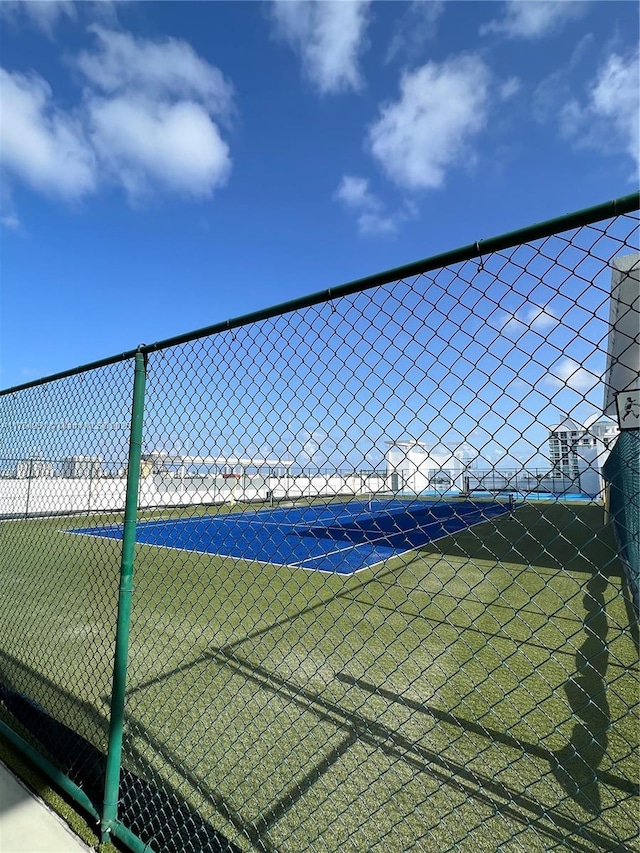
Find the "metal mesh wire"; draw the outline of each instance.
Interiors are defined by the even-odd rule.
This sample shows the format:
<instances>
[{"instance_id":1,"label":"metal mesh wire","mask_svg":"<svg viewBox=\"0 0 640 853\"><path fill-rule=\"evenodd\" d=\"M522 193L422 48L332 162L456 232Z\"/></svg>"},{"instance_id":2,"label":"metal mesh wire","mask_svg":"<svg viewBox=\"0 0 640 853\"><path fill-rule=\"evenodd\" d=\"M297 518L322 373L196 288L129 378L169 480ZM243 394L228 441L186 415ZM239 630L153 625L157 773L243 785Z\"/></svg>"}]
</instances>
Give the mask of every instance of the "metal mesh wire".
<instances>
[{"instance_id":1,"label":"metal mesh wire","mask_svg":"<svg viewBox=\"0 0 640 853\"><path fill-rule=\"evenodd\" d=\"M371 851L623 851L635 849L637 829L637 634L613 531L604 521L602 465L615 441L616 424L600 417L607 370L612 260L636 250L637 214L627 214L174 345L148 349L147 373L119 820L154 850ZM2 526L4 593L0 601L0 680L37 701L47 712L104 753L124 498L125 439L117 432L48 434L36 451L28 430L5 443L13 464L0 484L6 519ZM128 422L133 368L130 361L0 398L7 422L62 418ZM44 492L33 467L56 460ZM80 515L49 519L54 510Z\"/></svg>"},{"instance_id":2,"label":"metal mesh wire","mask_svg":"<svg viewBox=\"0 0 640 853\"><path fill-rule=\"evenodd\" d=\"M131 363L125 362L0 397L2 477L0 484L0 570L3 578L0 599L0 685L4 692L0 713L2 720L21 723L20 730L77 783L99 800L103 783L92 747L106 752L120 560L119 543L76 532L107 520L121 523L124 503L124 481L118 473L126 463L130 413Z\"/></svg>"},{"instance_id":3,"label":"metal mesh wire","mask_svg":"<svg viewBox=\"0 0 640 853\"><path fill-rule=\"evenodd\" d=\"M640 430L628 430L620 435L606 461L603 471L609 483L609 508L617 541L619 545L619 554L627 573L636 609L640 613Z\"/></svg>"}]
</instances>

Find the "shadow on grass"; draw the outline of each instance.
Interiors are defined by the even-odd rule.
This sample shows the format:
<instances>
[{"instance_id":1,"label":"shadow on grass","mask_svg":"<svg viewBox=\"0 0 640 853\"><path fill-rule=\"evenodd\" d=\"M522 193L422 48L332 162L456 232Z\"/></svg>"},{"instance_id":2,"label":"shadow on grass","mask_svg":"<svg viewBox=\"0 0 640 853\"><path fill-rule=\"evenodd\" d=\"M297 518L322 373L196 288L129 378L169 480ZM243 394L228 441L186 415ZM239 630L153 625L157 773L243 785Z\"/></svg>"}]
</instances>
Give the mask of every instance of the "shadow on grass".
<instances>
[{"instance_id":1,"label":"shadow on grass","mask_svg":"<svg viewBox=\"0 0 640 853\"><path fill-rule=\"evenodd\" d=\"M225 666L260 688L284 697L290 703L343 731L343 738L290 785L268 809L256 817L242 816L219 794L209 788L198 776L186 771L179 757L157 740L142 721L129 718L134 735L147 743L168 766L155 786L141 780L128 770L123 771L122 812L128 814L127 824L140 835L158 820L163 822L163 836L171 829L177 847L164 845L162 849L179 849L186 842L185 829L191 839L198 837L203 824L187 811L177 823L171 816L184 810L184 798L166 780L168 775L180 776L192 791L198 791L259 850L275 853L267 833L357 741L382 751L394 760L402 760L440 783L504 814L523 826L533 826L542 835L555 842L566 841L567 833L575 837L570 847L577 852L593 849L627 851L625 846L541 804L529 796L408 739L398 731L339 704L238 656L232 649L218 648L206 652L189 666L208 661ZM99 804L104 776L104 755L79 735L54 720L31 701L15 695L12 702L5 692L4 703L25 729L35 735L45 751ZM540 747L404 698L388 690L341 674L338 679L468 731L542 758L555 768L553 754ZM107 719L91 706L75 698L3 652L3 665L44 682L51 697L58 695L60 703L89 719L96 731L106 731ZM139 752L128 743L127 752L134 765L141 768L148 779L160 778ZM634 787L610 774L600 773L599 780L631 794ZM203 850L235 849L225 845L216 833L219 846L213 847L203 834L199 839ZM584 645L578 653L598 660L595 666L603 666L595 650ZM600 589L591 589L595 608Z\"/></svg>"},{"instance_id":2,"label":"shadow on grass","mask_svg":"<svg viewBox=\"0 0 640 853\"><path fill-rule=\"evenodd\" d=\"M402 760L420 772L427 773L441 785L465 793L467 797L501 812L523 826L533 825L539 833L554 842L565 842L572 835L571 848L577 851L596 849L626 851L626 846L537 802L534 798L410 740L400 732L343 706L238 655L234 645L208 650L198 658L153 680L167 679L207 660L226 667L261 689L280 695L293 705L342 730L342 739L285 790L263 813L255 817L243 816L195 774L186 772L179 757L155 737L143 721L130 719L134 735L146 742L167 765L157 790L131 788L123 797L126 812L167 821L167 797L183 800L165 780L174 774L185 780L189 788L204 795L220 814L246 836L256 848L271 853L274 849L268 838L270 830L357 741L382 751L394 760ZM569 745L557 755L538 746L402 697L386 689L340 673L338 679L480 736L546 760L553 772L575 779L572 762L578 759L597 769L606 748L606 720L593 717L590 697L597 697L604 687L606 616L603 612L606 579L595 577L587 586L586 640L579 650L576 676L567 689L574 713L582 720L589 739L578 725ZM54 727L27 703L27 714L23 709L21 718L70 775L87 786L86 741L63 727ZM92 729L104 736L107 723L105 717L90 705L75 698L22 663L3 652L2 670L12 669L19 682L44 685L44 692L54 698L70 712L89 720ZM92 794L100 799L104 757L89 746ZM591 785L595 779L632 795L636 789L622 778L589 769ZM158 772L150 768L142 755L129 744L128 755L148 778L158 778ZM588 796L592 812L597 805L588 784L567 791L575 800ZM596 699L595 706L603 714L603 704ZM134 819L127 823L138 829ZM145 688L140 684L131 693ZM327 603L318 601L314 608Z\"/></svg>"},{"instance_id":3,"label":"shadow on grass","mask_svg":"<svg viewBox=\"0 0 640 853\"><path fill-rule=\"evenodd\" d=\"M108 718L92 706L80 700L5 652L0 652L0 709L5 720L15 732L37 749L71 780L83 790L97 810L101 813L107 760L103 751L61 722L36 702L17 690L14 680L40 683L47 697L48 706L55 709L63 719L81 720L83 729L91 728L101 742L108 731ZM161 780L140 754L130 749L136 765L145 774L143 779L125 766L120 774L118 819L144 842L165 853L182 853L186 850L205 850L209 853L241 853L240 848L230 842L210 824L190 808L186 801L165 778ZM230 810L223 806L220 811L226 819L230 817ZM13 672L13 679L7 677L8 668Z\"/></svg>"},{"instance_id":4,"label":"shadow on grass","mask_svg":"<svg viewBox=\"0 0 640 853\"><path fill-rule=\"evenodd\" d=\"M569 506L558 503L520 505L512 517L502 517L424 546L421 550L422 554L525 565L530 567L593 573L594 569L605 575L619 575L623 572L617 556L617 549L611 528L603 524L603 508L597 505Z\"/></svg>"},{"instance_id":5,"label":"shadow on grass","mask_svg":"<svg viewBox=\"0 0 640 853\"><path fill-rule=\"evenodd\" d=\"M469 796L497 807L497 800L506 796L515 819L529 823L522 815L534 813L541 831L556 839L566 837L544 822L545 817L567 833L593 841L599 849L627 849L615 841L538 804L530 797L473 773L404 739L400 734L345 709L243 658L239 652L241 646L341 599L355 601L371 582L395 584L399 570L421 564L421 557L431 553L525 564L532 569L591 571L584 601L587 612L584 628L586 637L576 656L576 672L564 688L576 723L569 743L557 752L417 703L413 703L383 688L339 674L338 679L475 734L546 761L568 797L594 816L601 814L599 783L615 788L628 796L638 795L638 786L628 780L599 769L606 751L610 718L604 677L609 663L606 641L607 625L604 595L609 575L621 574L610 532L602 528L600 507L569 508L554 505L532 508L533 518L501 519L499 530L490 522L482 537L482 526L418 550L412 558L375 572L349 578L344 589L323 597L198 658L130 688L130 695L211 660L228 667L263 688L282 695L305 711L311 711L324 721L340 719L346 735L337 747L305 775L278 802L251 822L257 834L252 837L253 844L267 843L265 834L349 747L352 735L438 777L442 783L458 789L466 784ZM596 559L601 573L592 574ZM167 758L175 768L176 756ZM574 850L582 849L576 840Z\"/></svg>"},{"instance_id":6,"label":"shadow on grass","mask_svg":"<svg viewBox=\"0 0 640 853\"><path fill-rule=\"evenodd\" d=\"M583 602L586 613L584 624L585 638L576 653L576 670L565 685L565 691L574 717L581 721L575 723L569 743L557 753L559 766L555 772L558 779L569 796L591 813L599 814L601 810L601 798L598 783L598 769L606 752L611 721L604 677L606 673L609 659L607 641L608 626L604 596L607 584L607 579L596 573L588 582Z\"/></svg>"},{"instance_id":7,"label":"shadow on grass","mask_svg":"<svg viewBox=\"0 0 640 853\"><path fill-rule=\"evenodd\" d=\"M628 851L624 844L570 818L554 809L537 802L533 797L447 758L407 738L400 732L339 704L239 655L237 649L227 646L207 651L194 660L165 674L163 678L168 679L209 661L225 667L244 679L298 707L301 713L312 713L322 722L331 724L344 732L343 738L315 765L293 783L269 809L245 822L245 832L258 849L272 850L266 834L356 742L361 742L428 774L442 785L466 793L468 797L499 811L525 826L533 825L540 834L555 841L567 841L567 835L572 835L571 848L577 851L593 849L580 843L580 838L602 850ZM557 753L502 732L405 698L386 689L340 673L338 680L433 717L439 721L546 761L552 773L564 781L574 768L568 766L565 750ZM597 761L590 771L592 780L614 787L629 796L638 794L638 786L611 773L596 770L604 753L582 754L582 761ZM178 757L171 754L166 745L156 740L140 720L136 720L135 729L177 772L183 773ZM593 813L593 804L585 791L565 788L570 797ZM206 788L202 780L190 778L189 783L205 794ZM566 747L571 755L575 744ZM142 684L133 690L145 689Z\"/></svg>"},{"instance_id":8,"label":"shadow on grass","mask_svg":"<svg viewBox=\"0 0 640 853\"><path fill-rule=\"evenodd\" d=\"M210 661L253 683L259 689L276 694L303 713L312 713L322 722L330 724L343 733L343 737L335 747L302 776L296 778L291 786L266 811L247 822L252 842L260 849L270 850L271 846L266 836L270 828L301 800L313 785L357 742L379 750L393 760L405 762L418 771L427 774L442 787L447 787L510 818L524 827L533 826L538 833L551 841L567 843L574 851L603 850L632 853L624 844L539 802L524 791L519 791L489 775L468 768L465 763L453 760L406 737L399 731L362 714L344 707L334 701L247 659L228 649L218 648L204 653L190 663L192 667ZM559 767L558 759L552 752L474 723L418 704L415 709L469 732L523 751L547 761L554 771ZM153 738L139 720L134 727L171 765L174 772L183 773L179 759ZM413 707L412 703L390 692L345 676L338 676L342 680ZM599 778L628 794L636 793L633 785L611 774L602 773ZM197 781L197 788L206 794L204 782Z\"/></svg>"},{"instance_id":9,"label":"shadow on grass","mask_svg":"<svg viewBox=\"0 0 640 853\"><path fill-rule=\"evenodd\" d=\"M156 738L147 721L129 718L134 734L150 746L166 766L159 774L128 741L127 753L146 778L162 778L160 800L149 790L137 799L127 800L127 807L163 819L162 797L181 797L182 781L171 787L165 779L179 777L191 791L202 793L222 817L229 821L259 849L270 853L274 849L268 838L271 828L358 742L404 762L433 779L525 827L532 826L552 843L564 843L577 852L595 849L625 851L630 848L559 811L545 807L523 791L513 789L486 773L479 773L409 739L399 731L341 705L238 654L242 644L323 608L337 599L352 599L371 582L394 584L399 571L412 563L406 560L374 572L347 578L344 588L257 629L224 646L208 650L193 660L130 688L129 696L209 661L225 667L262 690L280 695L291 705L337 727L342 736L326 755L320 757L256 818L243 815L201 779L184 768L181 758ZM576 656L576 673L564 688L576 721L570 742L557 754L500 732L411 701L384 688L339 674L337 679L386 698L491 741L503 744L546 761L570 798L594 815L600 811L598 781L631 795L638 790L631 783L599 769L607 747L609 716L604 677L609 663L606 642L608 629L604 601L607 578L596 574L587 581L585 639ZM617 573L606 539L594 526L585 533L590 507L580 507L582 519L571 535L559 523L576 516L564 507L546 507L535 511L550 528L544 541L534 527L531 533L519 519L502 519L492 535L480 536L481 526L422 549L412 559L419 565L422 555L438 554L525 564L535 571L536 566L585 572L600 552L603 570ZM88 719L100 743L106 734L107 718L9 655L3 655L0 671L22 672L16 684L45 685L47 695L56 696L65 709L64 720ZM72 740L57 739L66 761L77 761L72 733ZM471 554L460 540L471 535L478 551ZM516 524L511 532L504 527Z\"/></svg>"},{"instance_id":10,"label":"shadow on grass","mask_svg":"<svg viewBox=\"0 0 640 853\"><path fill-rule=\"evenodd\" d=\"M551 770L555 773L565 772L558 754L538 744L518 738L500 730L488 727L478 722L471 721L417 701L408 698L387 689L340 672L336 677L339 681L408 708L413 711L430 716L439 721L504 745L548 762ZM594 767L594 776L599 781L632 796L640 794L640 786L626 779L604 771L599 771Z\"/></svg>"}]
</instances>

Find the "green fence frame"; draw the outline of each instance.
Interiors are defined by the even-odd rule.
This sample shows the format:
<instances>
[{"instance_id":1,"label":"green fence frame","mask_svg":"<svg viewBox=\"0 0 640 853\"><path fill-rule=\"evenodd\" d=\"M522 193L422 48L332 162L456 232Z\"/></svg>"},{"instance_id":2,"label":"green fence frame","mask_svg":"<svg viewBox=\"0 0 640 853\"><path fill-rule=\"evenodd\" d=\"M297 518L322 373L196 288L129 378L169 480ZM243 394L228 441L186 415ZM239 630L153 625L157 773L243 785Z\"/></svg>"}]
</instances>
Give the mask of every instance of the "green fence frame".
<instances>
[{"instance_id":1,"label":"green fence frame","mask_svg":"<svg viewBox=\"0 0 640 853\"><path fill-rule=\"evenodd\" d=\"M110 724L104 799L101 824L103 842L106 842L117 821L117 814L123 733L132 597L134 577L134 563L141 463L143 422L146 375L146 356L138 351L135 356L135 376L134 380L125 508L121 563L119 597L114 658L114 668L110 712Z\"/></svg>"},{"instance_id":2,"label":"green fence frame","mask_svg":"<svg viewBox=\"0 0 640 853\"><path fill-rule=\"evenodd\" d=\"M73 369L63 371L0 391L2 396L129 359L135 359L137 353L148 354L200 338L235 329L264 320L361 292L395 281L429 272L445 266L476 259L488 254L510 248L525 242L541 239L566 231L617 216L634 212L640 209L640 192L635 192L601 204L538 223L492 238L480 240L461 248L448 251L428 258L349 282L335 288L331 288L260 310L147 345L143 344L136 348L115 356L95 361Z\"/></svg>"},{"instance_id":3,"label":"green fence frame","mask_svg":"<svg viewBox=\"0 0 640 853\"><path fill-rule=\"evenodd\" d=\"M123 732L123 716L126 684L129 629L134 572L134 560L138 507L147 355L167 348L316 305L450 265L481 258L485 255L620 215L640 210L640 193L636 192L620 198L488 239L332 288L148 345L141 345L133 350L8 388L0 391L2 397L123 361L131 361L134 367L125 514L125 532L122 545L118 610L104 800L100 808L71 780L6 724L0 720L0 733L20 752L31 761L100 825L103 843L114 835L136 853L153 853L152 848L137 837L118 818L118 802ZM637 457L632 462L633 473L627 476L636 484L635 505L630 507L628 495L620 476L611 475L617 495L612 501L612 512L616 515L618 535L622 528L633 537L638 534L639 500L637 485ZM629 550L637 583L637 541ZM631 444L637 453L638 436L625 433L622 443ZM634 594L637 602L637 585Z\"/></svg>"},{"instance_id":4,"label":"green fence frame","mask_svg":"<svg viewBox=\"0 0 640 853\"><path fill-rule=\"evenodd\" d=\"M637 617L640 617L640 429L628 429L620 434L604 466L603 473L609 483L609 511L620 550L620 556L626 571L630 591Z\"/></svg>"}]
</instances>

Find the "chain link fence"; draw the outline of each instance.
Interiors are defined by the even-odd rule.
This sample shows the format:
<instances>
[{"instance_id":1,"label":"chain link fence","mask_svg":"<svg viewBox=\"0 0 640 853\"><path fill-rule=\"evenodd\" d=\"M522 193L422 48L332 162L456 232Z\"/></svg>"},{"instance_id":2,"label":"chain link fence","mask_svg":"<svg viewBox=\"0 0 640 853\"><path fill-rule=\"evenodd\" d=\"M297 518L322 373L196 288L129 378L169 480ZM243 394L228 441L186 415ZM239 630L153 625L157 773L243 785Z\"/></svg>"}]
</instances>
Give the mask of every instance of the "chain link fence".
<instances>
[{"instance_id":1,"label":"chain link fence","mask_svg":"<svg viewBox=\"0 0 640 853\"><path fill-rule=\"evenodd\" d=\"M621 434L604 464L603 472L608 482L609 510L619 548L619 555L626 572L636 611L640 614L640 430L635 429Z\"/></svg>"},{"instance_id":2,"label":"chain link fence","mask_svg":"<svg viewBox=\"0 0 640 853\"><path fill-rule=\"evenodd\" d=\"M527 851L632 851L637 849L638 741L637 595L638 427L621 431L611 400L624 391L628 418L638 418L638 199L636 195L137 351L1 393L0 498L0 733L20 747L101 823L104 839L114 835L136 851ZM619 272L636 301L621 301L611 282Z\"/></svg>"}]
</instances>

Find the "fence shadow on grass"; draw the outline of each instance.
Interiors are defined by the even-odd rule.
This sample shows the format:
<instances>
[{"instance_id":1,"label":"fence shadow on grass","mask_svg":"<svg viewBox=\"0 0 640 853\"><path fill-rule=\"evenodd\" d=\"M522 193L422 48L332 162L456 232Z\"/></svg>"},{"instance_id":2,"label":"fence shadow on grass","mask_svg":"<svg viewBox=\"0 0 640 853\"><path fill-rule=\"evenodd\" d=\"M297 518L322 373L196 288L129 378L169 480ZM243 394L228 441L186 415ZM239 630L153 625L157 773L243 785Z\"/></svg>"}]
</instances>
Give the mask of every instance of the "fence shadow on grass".
<instances>
[{"instance_id":1,"label":"fence shadow on grass","mask_svg":"<svg viewBox=\"0 0 640 853\"><path fill-rule=\"evenodd\" d=\"M103 715L98 709L56 685L45 676L4 652L0 652L0 714L15 732L33 745L70 779L82 789L96 809L101 811L106 769L106 756L102 750L57 719L58 715L85 731L91 729L98 743L108 734L107 710ZM182 853L194 842L209 853L240 853L240 849L231 843L209 823L198 816L170 783L167 774L160 779L140 753L131 749L140 777L126 766L122 768L119 796L119 820L143 840L165 853ZM15 688L18 681L25 681L31 685L40 684L47 696L47 707L57 711L53 714ZM211 800L226 819L231 813L222 800L212 794Z\"/></svg>"},{"instance_id":2,"label":"fence shadow on grass","mask_svg":"<svg viewBox=\"0 0 640 853\"><path fill-rule=\"evenodd\" d=\"M139 721L131 720L136 736L148 743L167 765L165 773L152 769L139 750L128 744L129 755L146 778L156 780L156 789L124 771L123 806L151 819L167 820L167 801L184 802L169 780L172 775L182 777L193 791L197 790L258 849L270 853L275 849L268 839L268 832L357 741L384 751L391 759L400 759L441 783L501 812L525 826L531 825L551 841L566 840L567 833L575 837L570 846L577 851L593 849L576 839L581 837L599 849L626 851L627 847L537 802L531 797L408 739L402 733L281 676L238 655L235 649L214 647L184 667L210 661L226 667L263 690L280 695L304 712L311 712L321 721L330 722L344 733L337 744L282 793L279 799L257 816L242 815L200 779L185 772L182 762ZM597 740L596 752L585 753L583 732L578 732L567 747L567 763L575 753L599 765L606 744L601 737L603 720L595 721L585 713L585 695L598 698L607 661L602 652L607 627L598 616L604 589L600 579L588 587L586 638L578 653L578 692L573 697L575 713L583 719L591 740ZM41 713L29 699L17 718L97 802L101 794L103 756L82 738ZM416 702L365 681L340 673L336 679L447 723L547 761L554 772L569 770L561 757L536 745ZM88 719L96 731L106 732L106 717L92 706L65 691L11 656L2 652L3 668L9 666L26 678L41 681L51 696L58 695L61 705ZM636 789L627 781L596 769L597 780L631 794ZM571 794L580 801L592 791L576 790ZM78 765L79 755L85 759Z\"/></svg>"},{"instance_id":3,"label":"fence shadow on grass","mask_svg":"<svg viewBox=\"0 0 640 853\"><path fill-rule=\"evenodd\" d=\"M313 712L322 722L330 722L344 730L344 738L265 812L238 824L227 804L227 818L248 834L253 844L264 850L270 850L267 834L271 826L285 815L306 792L356 742L354 738L402 760L458 790L463 786L471 797L497 808L497 799L506 798L511 805L506 809L516 821L534 825L550 839L564 839L566 833L586 837L600 849L626 849L620 842L590 829L539 803L529 796L469 770L407 739L399 732L340 706L335 702L242 657L238 647L247 641L292 621L341 597L352 598L357 590L351 589L321 599L307 607L222 647L212 648L190 661L131 688L130 695L210 661L225 666L262 689L279 694L304 712ZM637 786L614 774L598 770L606 747L606 731L610 723L606 715L595 722L584 713L584 695L588 692L604 714L607 702L597 699L604 690L604 677L608 661L606 654L606 618L598 615L603 608L606 579L596 575L587 585L585 603L595 622L587 622L589 635L578 654L576 679L586 669L578 683L580 696L570 694L574 681L569 682L567 690L572 710L586 722L583 730L575 731L570 743L557 753L505 733L407 699L393 692L342 673L336 674L337 680L378 695L390 702L399 702L414 711L428 714L442 722L546 761L568 795L591 813L598 813L598 800L594 798L593 785L606 784L630 795L637 794ZM136 731L167 759L175 772L182 773L179 758L171 754L140 721L136 721ZM575 783L577 762L585 763L592 788ZM192 779L189 783L204 792L204 782ZM357 587L361 589L371 582L371 577L358 581ZM573 849L584 849L576 841Z\"/></svg>"},{"instance_id":4,"label":"fence shadow on grass","mask_svg":"<svg viewBox=\"0 0 640 853\"><path fill-rule=\"evenodd\" d=\"M484 534L482 525L425 547L375 570L345 579L345 589L320 596L302 607L240 636L222 647L211 648L194 659L129 688L129 696L209 661L225 667L264 690L281 695L304 712L313 712L319 720L337 725L344 733L337 743L259 815L244 815L190 771L185 770L180 759L152 732L152 722L130 718L137 736L150 745L175 775L185 780L189 789L199 792L258 849L271 853L270 831L358 740L437 778L440 784L459 791L462 786L469 797L508 814L518 823L535 826L539 832L555 842L571 837L574 850L589 850L576 839L583 838L600 849L627 849L611 838L537 802L524 791L518 791L414 743L395 730L343 707L339 704L240 656L241 646L340 600L356 601L370 583L395 585L399 572L424 569L423 557L463 556L473 564L474 557L560 571L560 561L583 569L585 545L595 541L599 557L613 553L607 533L588 531L585 523L594 521L598 507L584 508L570 535L561 538L557 528L566 523L566 507L552 507L550 515L561 516L555 525L549 521L550 508L536 512L540 524L546 527L549 547L559 540L560 549L541 548L540 533L517 536L523 525L516 519L500 519L500 534L493 522ZM576 724L570 743L556 753L505 733L409 700L389 690L337 672L337 680L395 702L497 744L516 749L545 762L569 797L595 816L600 810L598 783L609 785L629 796L637 792L637 786L599 768L606 750L609 718L604 679L608 663L606 648L607 626L604 599L607 577L596 574L587 582L585 631L588 635L576 656L576 672L565 688L572 710L582 723ZM130 746L130 754L136 765L146 766L139 752ZM513 546L503 526L516 524ZM468 538L477 546L473 552Z\"/></svg>"},{"instance_id":5,"label":"fence shadow on grass","mask_svg":"<svg viewBox=\"0 0 640 853\"><path fill-rule=\"evenodd\" d=\"M595 569L604 575L622 575L622 567L618 560L616 544L610 527L604 527L603 509L600 505L568 506L559 503L537 504L531 503L517 506L513 517L503 516L425 545L419 551L424 555L497 563L518 564L529 567L592 573Z\"/></svg>"},{"instance_id":6,"label":"fence shadow on grass","mask_svg":"<svg viewBox=\"0 0 640 853\"><path fill-rule=\"evenodd\" d=\"M469 796L496 809L503 797L510 805L499 809L524 825L532 824L549 839L566 841L570 834L572 850L586 850L577 839L581 837L603 850L627 850L623 843L542 804L533 797L466 768L412 742L397 731L342 707L336 702L241 656L242 645L341 599L356 601L370 583L394 584L399 573L396 561L389 566L348 579L344 590L325 595L296 611L257 628L221 647L210 648L196 658L128 689L129 696L209 661L225 667L264 690L278 694L304 712L313 712L319 720L337 725L345 734L338 744L264 812L245 821L226 804L226 817L245 832L256 847L269 851L268 832L356 741L361 741L411 765L458 791L463 787ZM606 575L595 572L586 582L584 604L587 615L584 624L585 639L575 656L575 672L564 687L572 714L579 719L566 746L556 752L508 734L407 699L383 686L379 686L336 672L336 680L433 717L495 744L501 744L544 761L568 797L595 817L601 813L599 785L607 785L630 797L639 793L637 784L599 768L606 753L610 716L606 693L605 675L610 664L607 643L608 628L605 607ZM181 773L179 757L174 755L138 720L140 733L169 763L175 772ZM402 560L400 572L422 562L423 549ZM192 778L189 784L205 793L204 782ZM555 560L549 559L549 567L558 570ZM575 561L576 544L569 539ZM569 548L565 545L565 554L572 558Z\"/></svg>"},{"instance_id":7,"label":"fence shadow on grass","mask_svg":"<svg viewBox=\"0 0 640 853\"><path fill-rule=\"evenodd\" d=\"M420 773L425 773L442 786L457 792L462 791L470 798L510 818L523 827L531 826L550 842L568 842L574 851L607 850L632 853L623 843L579 822L558 809L539 802L524 791L515 788L413 741L400 731L358 712L344 707L332 699L245 658L229 648L211 648L183 667L165 674L165 678L207 662L226 667L236 675L251 682L256 688L276 695L298 709L300 713L312 713L320 722L332 724L342 735L337 744L293 782L268 809L257 815L247 817L238 824L236 815L233 820L259 850L272 851L274 846L268 837L269 829L285 816L352 746L359 742L370 748L378 749L394 761L401 760ZM406 699L392 692L339 673L336 679L376 694L392 702L398 701L410 708L467 732L524 752L546 761L554 773L561 767L559 756L537 745L525 742L507 734ZM204 781L184 772L179 758L151 733L148 726L137 719L134 723L136 735L146 740L169 764L173 772L181 775L190 785L215 802ZM598 780L630 794L637 790L626 780L605 772L598 774ZM246 743L249 752L252 744Z\"/></svg>"},{"instance_id":8,"label":"fence shadow on grass","mask_svg":"<svg viewBox=\"0 0 640 853\"><path fill-rule=\"evenodd\" d=\"M430 716L439 721L507 746L546 761L555 775L567 774L567 768L563 765L560 754L535 743L518 738L506 732L472 721L404 696L382 686L378 686L362 679L355 678L346 673L339 673L335 676L339 681L391 702L399 704L413 711ZM597 770L600 760L592 768L595 780L615 788L629 795L639 795L640 787L629 780L609 772ZM583 797L572 797L584 806ZM570 744L560 752L572 752Z\"/></svg>"},{"instance_id":9,"label":"fence shadow on grass","mask_svg":"<svg viewBox=\"0 0 640 853\"><path fill-rule=\"evenodd\" d=\"M83 788L88 784L96 792L99 786L96 780L95 754L90 750L100 753L106 749L109 726L107 715L100 712L93 704L74 695L58 685L45 675L4 650L0 650L0 705L6 718L11 715L12 728L31 743L36 739L41 747L49 744L53 750L46 748L44 755L60 766L55 754L62 756L70 779ZM94 805L99 808L102 792L98 791Z\"/></svg>"}]
</instances>

